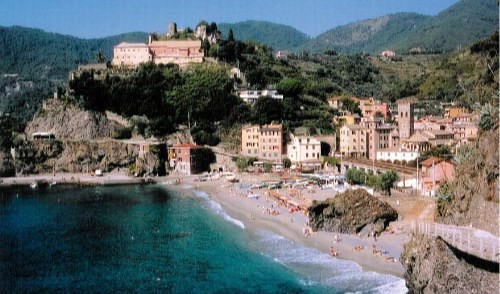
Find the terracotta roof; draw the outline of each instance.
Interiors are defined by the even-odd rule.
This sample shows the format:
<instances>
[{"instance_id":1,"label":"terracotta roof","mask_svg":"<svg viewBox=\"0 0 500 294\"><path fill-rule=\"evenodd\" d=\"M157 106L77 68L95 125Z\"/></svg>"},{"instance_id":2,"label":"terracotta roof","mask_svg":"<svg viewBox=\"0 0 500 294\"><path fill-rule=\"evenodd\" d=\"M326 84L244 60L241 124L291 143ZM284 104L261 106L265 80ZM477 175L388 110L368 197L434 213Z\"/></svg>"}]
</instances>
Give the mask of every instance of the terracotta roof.
<instances>
[{"instance_id":1,"label":"terracotta roof","mask_svg":"<svg viewBox=\"0 0 500 294\"><path fill-rule=\"evenodd\" d=\"M173 145L173 148L185 148L196 149L201 148L203 147L190 143L182 143L184 144L179 144Z\"/></svg>"},{"instance_id":2,"label":"terracotta roof","mask_svg":"<svg viewBox=\"0 0 500 294\"><path fill-rule=\"evenodd\" d=\"M436 157L432 156L428 158L420 163L423 167L424 166L428 167L434 165L432 164L437 164L442 161L443 161L443 159Z\"/></svg>"},{"instance_id":3,"label":"terracotta roof","mask_svg":"<svg viewBox=\"0 0 500 294\"><path fill-rule=\"evenodd\" d=\"M131 43L123 42L114 47L117 48L147 48L148 46L144 43Z\"/></svg>"},{"instance_id":4,"label":"terracotta roof","mask_svg":"<svg viewBox=\"0 0 500 294\"><path fill-rule=\"evenodd\" d=\"M428 142L429 140L430 139L419 132L416 132L409 138L405 141L411 142L415 142L417 143L424 142Z\"/></svg>"},{"instance_id":5,"label":"terracotta roof","mask_svg":"<svg viewBox=\"0 0 500 294\"><path fill-rule=\"evenodd\" d=\"M184 40L180 41L176 40L171 40L167 41L155 41L151 42L149 46L152 47L188 47L197 46L197 47L201 46L201 41L199 40Z\"/></svg>"}]
</instances>

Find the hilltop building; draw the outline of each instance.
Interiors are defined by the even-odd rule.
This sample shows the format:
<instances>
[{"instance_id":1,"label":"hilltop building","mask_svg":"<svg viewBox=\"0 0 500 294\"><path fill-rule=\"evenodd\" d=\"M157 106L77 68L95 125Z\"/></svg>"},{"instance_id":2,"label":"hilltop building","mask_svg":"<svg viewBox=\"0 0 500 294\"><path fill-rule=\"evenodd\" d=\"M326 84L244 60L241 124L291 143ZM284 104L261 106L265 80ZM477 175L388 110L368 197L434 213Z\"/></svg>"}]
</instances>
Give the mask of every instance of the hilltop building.
<instances>
[{"instance_id":1,"label":"hilltop building","mask_svg":"<svg viewBox=\"0 0 500 294\"><path fill-rule=\"evenodd\" d=\"M202 37L207 37L193 35L195 39L173 39L178 33L176 23L171 23L168 27L168 31L165 38L158 40L154 34L151 34L148 39L148 43L129 43L123 42L114 47L112 65L118 67L136 67L142 63L153 62L156 64L163 64L172 63L184 67L191 63L200 63L204 61L204 52L202 49Z\"/></svg>"}]
</instances>

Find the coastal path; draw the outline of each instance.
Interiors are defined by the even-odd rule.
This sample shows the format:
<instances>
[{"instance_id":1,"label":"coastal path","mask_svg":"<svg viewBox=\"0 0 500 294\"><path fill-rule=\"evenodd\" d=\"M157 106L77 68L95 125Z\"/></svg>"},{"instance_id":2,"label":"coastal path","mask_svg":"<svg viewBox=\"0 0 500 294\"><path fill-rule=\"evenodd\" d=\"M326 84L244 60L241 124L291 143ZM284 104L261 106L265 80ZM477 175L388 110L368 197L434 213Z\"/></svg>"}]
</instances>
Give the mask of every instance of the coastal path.
<instances>
[{"instance_id":1,"label":"coastal path","mask_svg":"<svg viewBox=\"0 0 500 294\"><path fill-rule=\"evenodd\" d=\"M418 233L433 237L439 236L451 246L460 251L479 258L493 262L499 263L500 259L499 246L499 238L485 231L469 227L458 226L441 224L433 222L421 221L412 221L412 231Z\"/></svg>"}]
</instances>

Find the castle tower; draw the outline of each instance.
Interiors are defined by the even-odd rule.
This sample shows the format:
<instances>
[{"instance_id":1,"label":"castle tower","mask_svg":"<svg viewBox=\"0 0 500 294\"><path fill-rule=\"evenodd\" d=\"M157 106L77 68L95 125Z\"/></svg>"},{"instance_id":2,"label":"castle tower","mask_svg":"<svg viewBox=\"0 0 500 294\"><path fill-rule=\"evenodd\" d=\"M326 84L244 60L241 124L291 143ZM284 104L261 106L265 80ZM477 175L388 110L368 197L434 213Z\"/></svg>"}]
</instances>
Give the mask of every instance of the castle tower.
<instances>
[{"instance_id":1,"label":"castle tower","mask_svg":"<svg viewBox=\"0 0 500 294\"><path fill-rule=\"evenodd\" d=\"M169 23L168 26L167 36L172 36L177 33L177 26L175 22L171 22L173 23Z\"/></svg>"},{"instance_id":2,"label":"castle tower","mask_svg":"<svg viewBox=\"0 0 500 294\"><path fill-rule=\"evenodd\" d=\"M408 139L414 132L414 101L410 99L404 99L398 101L398 118L399 134L400 140Z\"/></svg>"}]
</instances>

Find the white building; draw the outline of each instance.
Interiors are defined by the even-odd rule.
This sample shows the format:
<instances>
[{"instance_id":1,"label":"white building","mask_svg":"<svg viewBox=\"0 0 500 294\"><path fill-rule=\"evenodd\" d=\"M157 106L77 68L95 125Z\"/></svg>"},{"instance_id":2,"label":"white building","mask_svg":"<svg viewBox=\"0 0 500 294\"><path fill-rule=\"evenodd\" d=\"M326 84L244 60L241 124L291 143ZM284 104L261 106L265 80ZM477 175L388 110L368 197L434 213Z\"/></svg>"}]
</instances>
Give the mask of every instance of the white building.
<instances>
[{"instance_id":1,"label":"white building","mask_svg":"<svg viewBox=\"0 0 500 294\"><path fill-rule=\"evenodd\" d=\"M295 136L291 133L291 142L287 146L287 157L291 160L292 164L303 169L311 169L316 170L321 169L321 142L317 139L313 137L309 136Z\"/></svg>"},{"instance_id":2,"label":"white building","mask_svg":"<svg viewBox=\"0 0 500 294\"><path fill-rule=\"evenodd\" d=\"M238 96L243 99L244 102L251 104L253 104L261 97L267 96L272 98L281 100L283 99L283 95L278 94L278 90L269 90L265 89L267 90L238 90L237 93Z\"/></svg>"},{"instance_id":3,"label":"white building","mask_svg":"<svg viewBox=\"0 0 500 294\"><path fill-rule=\"evenodd\" d=\"M378 150L376 153L376 160L388 161L388 160L394 163L396 160L400 162L406 162L406 163L413 160L416 160L419 155L420 157L420 152L416 151L411 151L398 147L390 147L392 148Z\"/></svg>"}]
</instances>

